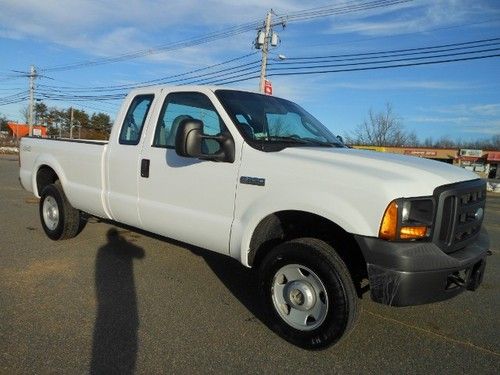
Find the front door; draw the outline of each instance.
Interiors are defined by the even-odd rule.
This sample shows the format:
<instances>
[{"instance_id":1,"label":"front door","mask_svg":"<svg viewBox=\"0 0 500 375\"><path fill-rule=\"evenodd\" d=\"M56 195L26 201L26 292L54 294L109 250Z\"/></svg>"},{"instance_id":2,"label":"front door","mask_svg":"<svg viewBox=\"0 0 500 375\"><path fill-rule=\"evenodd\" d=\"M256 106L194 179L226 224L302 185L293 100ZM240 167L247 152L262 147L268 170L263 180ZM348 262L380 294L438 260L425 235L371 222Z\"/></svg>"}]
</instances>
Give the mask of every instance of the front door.
<instances>
[{"instance_id":1,"label":"front door","mask_svg":"<svg viewBox=\"0 0 500 375\"><path fill-rule=\"evenodd\" d=\"M211 161L182 157L176 154L174 147L177 129L181 121L191 118L203 121L205 134L216 135L226 130L226 126L208 96L198 92L175 92L167 95L159 112L155 132L151 132L151 138L144 143L142 157L149 166L148 176L139 179L139 216L144 228L165 236L223 253L228 253L231 224L233 219L234 203L238 169L239 151L236 152L236 161L232 163ZM216 153L219 148L217 141L208 140L203 145L205 153Z\"/></svg>"}]
</instances>

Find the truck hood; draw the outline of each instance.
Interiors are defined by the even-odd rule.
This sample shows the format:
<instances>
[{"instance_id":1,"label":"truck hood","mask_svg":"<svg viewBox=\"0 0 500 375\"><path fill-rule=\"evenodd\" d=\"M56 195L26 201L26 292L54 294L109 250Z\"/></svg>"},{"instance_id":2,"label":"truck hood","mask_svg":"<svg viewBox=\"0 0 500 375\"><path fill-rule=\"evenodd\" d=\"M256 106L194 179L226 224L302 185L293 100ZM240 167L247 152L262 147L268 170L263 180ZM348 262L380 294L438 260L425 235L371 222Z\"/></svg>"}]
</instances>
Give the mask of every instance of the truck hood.
<instances>
[{"instance_id":1,"label":"truck hood","mask_svg":"<svg viewBox=\"0 0 500 375\"><path fill-rule=\"evenodd\" d=\"M304 174L323 175L329 175L333 178L341 176L353 184L362 184L366 188L380 188L399 192L399 196L408 196L431 195L437 186L480 178L476 174L459 167L442 162L416 157L347 148L327 148L289 147L278 153L286 159L294 159L294 165L298 166L305 162L308 166L309 171Z\"/></svg>"}]
</instances>

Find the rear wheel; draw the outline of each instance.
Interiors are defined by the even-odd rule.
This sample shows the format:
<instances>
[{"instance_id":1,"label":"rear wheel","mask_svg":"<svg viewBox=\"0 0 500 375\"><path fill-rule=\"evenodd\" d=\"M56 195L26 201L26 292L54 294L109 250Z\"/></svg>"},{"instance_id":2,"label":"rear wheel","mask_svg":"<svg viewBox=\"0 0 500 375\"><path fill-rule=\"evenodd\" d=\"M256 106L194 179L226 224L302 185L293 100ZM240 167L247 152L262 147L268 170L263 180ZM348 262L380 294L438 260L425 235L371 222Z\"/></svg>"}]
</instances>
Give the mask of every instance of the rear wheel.
<instances>
[{"instance_id":1,"label":"rear wheel","mask_svg":"<svg viewBox=\"0 0 500 375\"><path fill-rule=\"evenodd\" d=\"M286 242L278 246L267 254L262 263L260 271L260 288L269 319L270 328L288 341L298 346L309 349L317 349L324 348L337 342L353 328L358 316L359 304L355 288L348 270L345 264L332 247L323 241L312 238L303 238Z\"/></svg>"},{"instance_id":2,"label":"rear wheel","mask_svg":"<svg viewBox=\"0 0 500 375\"><path fill-rule=\"evenodd\" d=\"M49 238L53 240L60 240L72 238L78 234L81 227L80 220L80 211L72 207L66 197L59 181L46 186L42 192L39 206L39 210L42 227Z\"/></svg>"}]
</instances>

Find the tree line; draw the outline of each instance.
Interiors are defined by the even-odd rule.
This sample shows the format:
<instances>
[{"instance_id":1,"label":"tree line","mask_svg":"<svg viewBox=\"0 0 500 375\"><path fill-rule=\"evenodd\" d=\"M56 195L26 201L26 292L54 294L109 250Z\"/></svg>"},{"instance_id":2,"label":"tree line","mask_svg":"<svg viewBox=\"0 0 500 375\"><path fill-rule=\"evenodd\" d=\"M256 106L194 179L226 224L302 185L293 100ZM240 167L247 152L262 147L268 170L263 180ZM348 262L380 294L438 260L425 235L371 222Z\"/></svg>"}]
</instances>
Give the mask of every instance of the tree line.
<instances>
[{"instance_id":1,"label":"tree line","mask_svg":"<svg viewBox=\"0 0 500 375\"><path fill-rule=\"evenodd\" d=\"M112 125L110 115L100 112L90 114L84 110L73 108L73 121L71 121L71 108L66 108L48 107L44 102L37 102L34 108L34 124L47 126L47 134L51 137L69 137L71 125L73 126L73 138L92 139L108 139ZM20 111L23 120L28 124L29 116L29 106L24 106ZM0 115L0 130L3 131L7 130L7 122L9 121L4 115Z\"/></svg>"},{"instance_id":2,"label":"tree line","mask_svg":"<svg viewBox=\"0 0 500 375\"><path fill-rule=\"evenodd\" d=\"M71 130L71 126L73 126L73 137L99 139L108 139L112 124L110 116L101 112L89 114L83 109L70 108L60 109L56 107L48 107L44 102L39 102L35 104L34 113L35 118L33 123L47 126L47 134L50 136L60 136L67 137ZM22 116L27 120L29 115L24 107L21 111ZM71 120L71 111L73 111L73 120Z\"/></svg>"},{"instance_id":3,"label":"tree line","mask_svg":"<svg viewBox=\"0 0 500 375\"><path fill-rule=\"evenodd\" d=\"M345 143L349 145L380 146L409 147L448 148L494 150L500 149L500 134L494 135L489 138L477 140L455 140L448 136L444 136L437 139L430 137L420 141L416 133L405 129L401 118L395 113L391 104L387 103L383 111L377 112L370 109L367 118L351 132L344 134Z\"/></svg>"}]
</instances>

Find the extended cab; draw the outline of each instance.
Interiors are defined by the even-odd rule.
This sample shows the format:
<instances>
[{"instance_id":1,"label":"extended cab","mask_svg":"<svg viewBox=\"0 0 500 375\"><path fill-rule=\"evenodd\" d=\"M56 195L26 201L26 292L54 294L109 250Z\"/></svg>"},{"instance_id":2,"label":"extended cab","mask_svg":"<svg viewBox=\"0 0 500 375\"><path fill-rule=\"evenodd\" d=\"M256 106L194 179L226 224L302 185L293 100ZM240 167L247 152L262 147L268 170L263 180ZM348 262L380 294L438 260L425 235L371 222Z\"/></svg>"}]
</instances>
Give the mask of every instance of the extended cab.
<instances>
[{"instance_id":1,"label":"extended cab","mask_svg":"<svg viewBox=\"0 0 500 375\"><path fill-rule=\"evenodd\" d=\"M122 223L231 256L246 266L257 269L263 301L268 311L269 326L288 341L305 348L321 348L336 342L354 326L358 313L360 296L368 284L373 301L395 306L415 305L448 299L467 289L475 290L482 281L489 246L488 237L482 228L486 195L485 183L470 171L426 159L352 149L345 146L321 123L295 103L275 97L228 89L203 87L160 87L135 89L125 99L113 127L109 142L60 139L22 138L20 149L20 179L23 187L41 198L39 208L41 223L48 237L56 241L78 235L82 218L91 215Z\"/></svg>"}]
</instances>

